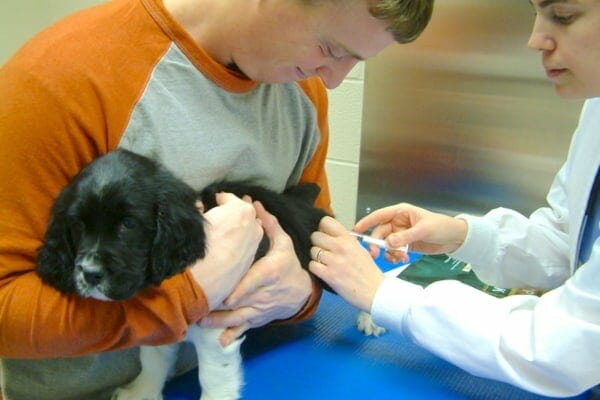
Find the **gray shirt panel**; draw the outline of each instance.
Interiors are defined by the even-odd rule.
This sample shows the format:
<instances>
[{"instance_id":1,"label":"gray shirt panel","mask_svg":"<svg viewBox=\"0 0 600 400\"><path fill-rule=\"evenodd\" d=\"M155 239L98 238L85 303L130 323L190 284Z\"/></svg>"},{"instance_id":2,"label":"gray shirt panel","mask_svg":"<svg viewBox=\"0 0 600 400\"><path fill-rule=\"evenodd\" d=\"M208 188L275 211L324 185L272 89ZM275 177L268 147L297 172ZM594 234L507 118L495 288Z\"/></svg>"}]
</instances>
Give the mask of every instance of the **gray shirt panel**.
<instances>
[{"instance_id":1,"label":"gray shirt panel","mask_svg":"<svg viewBox=\"0 0 600 400\"><path fill-rule=\"evenodd\" d=\"M174 44L155 69L144 93L135 108L119 146L161 161L178 176L197 189L219 180L246 180L280 191L297 182L303 170L312 157L320 139L314 105L296 83L259 85L247 93L237 93L227 92L208 79L188 61L178 47Z\"/></svg>"}]
</instances>

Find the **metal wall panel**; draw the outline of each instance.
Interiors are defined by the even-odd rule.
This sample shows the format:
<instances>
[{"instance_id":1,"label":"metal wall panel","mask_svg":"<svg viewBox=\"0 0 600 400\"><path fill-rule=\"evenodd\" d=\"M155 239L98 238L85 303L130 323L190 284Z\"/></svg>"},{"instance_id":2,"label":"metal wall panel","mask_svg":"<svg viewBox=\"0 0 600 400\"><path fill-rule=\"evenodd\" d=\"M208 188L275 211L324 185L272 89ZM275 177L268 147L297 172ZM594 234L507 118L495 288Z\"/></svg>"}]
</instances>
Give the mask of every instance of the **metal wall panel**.
<instances>
[{"instance_id":1,"label":"metal wall panel","mask_svg":"<svg viewBox=\"0 0 600 400\"><path fill-rule=\"evenodd\" d=\"M447 213L467 212L481 214L497 206L512 207L527 214L545 203L545 195L554 175L563 163L582 103L578 101L566 101L556 95L541 66L541 54L526 47L533 20L533 10L526 0L436 0L432 21L422 36L413 44L392 46L366 64L364 105L357 210L357 219L376 208L404 201Z\"/></svg>"}]
</instances>

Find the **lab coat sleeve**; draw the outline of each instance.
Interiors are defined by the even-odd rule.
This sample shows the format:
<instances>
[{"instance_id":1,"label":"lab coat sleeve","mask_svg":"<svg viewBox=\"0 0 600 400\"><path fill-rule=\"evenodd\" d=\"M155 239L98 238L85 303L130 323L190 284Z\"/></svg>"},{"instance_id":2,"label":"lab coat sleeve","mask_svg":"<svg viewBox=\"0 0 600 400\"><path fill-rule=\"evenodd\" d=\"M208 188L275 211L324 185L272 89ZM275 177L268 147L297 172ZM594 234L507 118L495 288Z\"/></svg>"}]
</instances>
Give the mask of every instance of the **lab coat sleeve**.
<instances>
[{"instance_id":1,"label":"lab coat sleeve","mask_svg":"<svg viewBox=\"0 0 600 400\"><path fill-rule=\"evenodd\" d=\"M464 214L456 217L466 220L469 227L467 236L462 246L450 255L454 258L470 263L474 271L481 280L489 284L505 288L532 288L549 290L560 286L571 274L569 256L568 213L563 185L566 168L566 164L556 176L547 197L549 206L538 209L528 218L513 210L502 208L494 209L482 217L478 217Z\"/></svg>"},{"instance_id":2,"label":"lab coat sleeve","mask_svg":"<svg viewBox=\"0 0 600 400\"><path fill-rule=\"evenodd\" d=\"M499 299L457 281L439 281L424 288L394 277L387 277L376 293L371 310L374 322L392 331L409 336L414 342L474 375L505 382L538 394L560 397L576 395L597 384L600 380L600 273L600 242L597 242L589 262L578 269L577 273L562 286L541 296L515 295Z\"/></svg>"}]
</instances>

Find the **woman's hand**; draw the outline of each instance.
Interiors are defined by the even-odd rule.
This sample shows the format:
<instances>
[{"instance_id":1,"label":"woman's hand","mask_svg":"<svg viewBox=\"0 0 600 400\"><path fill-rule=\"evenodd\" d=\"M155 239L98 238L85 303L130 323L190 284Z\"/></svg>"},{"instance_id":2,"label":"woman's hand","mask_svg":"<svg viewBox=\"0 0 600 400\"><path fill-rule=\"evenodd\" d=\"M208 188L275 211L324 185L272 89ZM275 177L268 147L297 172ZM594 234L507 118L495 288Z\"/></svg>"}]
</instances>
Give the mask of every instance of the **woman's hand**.
<instances>
[{"instance_id":1,"label":"woman's hand","mask_svg":"<svg viewBox=\"0 0 600 400\"><path fill-rule=\"evenodd\" d=\"M386 207L373 212L356 223L354 230L358 232L363 232L374 226L372 236L379 238L385 238L391 248L409 244L411 250L426 254L452 253L464 242L468 228L465 220L450 217L439 213L435 213L406 203L402 203L397 205ZM397 261L398 255L391 251L388 257L391 261ZM372 247L371 252L374 257L378 255L378 248Z\"/></svg>"},{"instance_id":2,"label":"woman's hand","mask_svg":"<svg viewBox=\"0 0 600 400\"><path fill-rule=\"evenodd\" d=\"M319 231L313 233L311 237L314 248L310 249L313 260L309 265L309 270L330 285L333 290L350 304L364 311L370 311L374 296L385 276L374 262L369 254L358 242L355 237L351 236L341 223L330 217L324 217L320 222Z\"/></svg>"}]
</instances>

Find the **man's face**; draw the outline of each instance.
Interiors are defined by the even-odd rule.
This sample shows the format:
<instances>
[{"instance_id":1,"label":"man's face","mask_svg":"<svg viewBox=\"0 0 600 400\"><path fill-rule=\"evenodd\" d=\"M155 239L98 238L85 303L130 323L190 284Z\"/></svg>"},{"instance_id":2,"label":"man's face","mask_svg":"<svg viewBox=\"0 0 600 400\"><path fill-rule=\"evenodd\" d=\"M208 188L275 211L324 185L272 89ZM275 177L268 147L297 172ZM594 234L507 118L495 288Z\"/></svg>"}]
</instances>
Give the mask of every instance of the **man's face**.
<instances>
[{"instance_id":1,"label":"man's face","mask_svg":"<svg viewBox=\"0 0 600 400\"><path fill-rule=\"evenodd\" d=\"M311 76L320 76L328 89L333 89L339 85L357 62L373 56L394 42L392 34L386 31L386 22L372 17L368 10L366 1L357 0L346 2L327 1L317 6L301 5L299 1L283 1L265 2L259 18L255 19L252 24L249 37L241 39L231 53L233 61L245 75L254 80L269 83L299 81Z\"/></svg>"}]
</instances>

